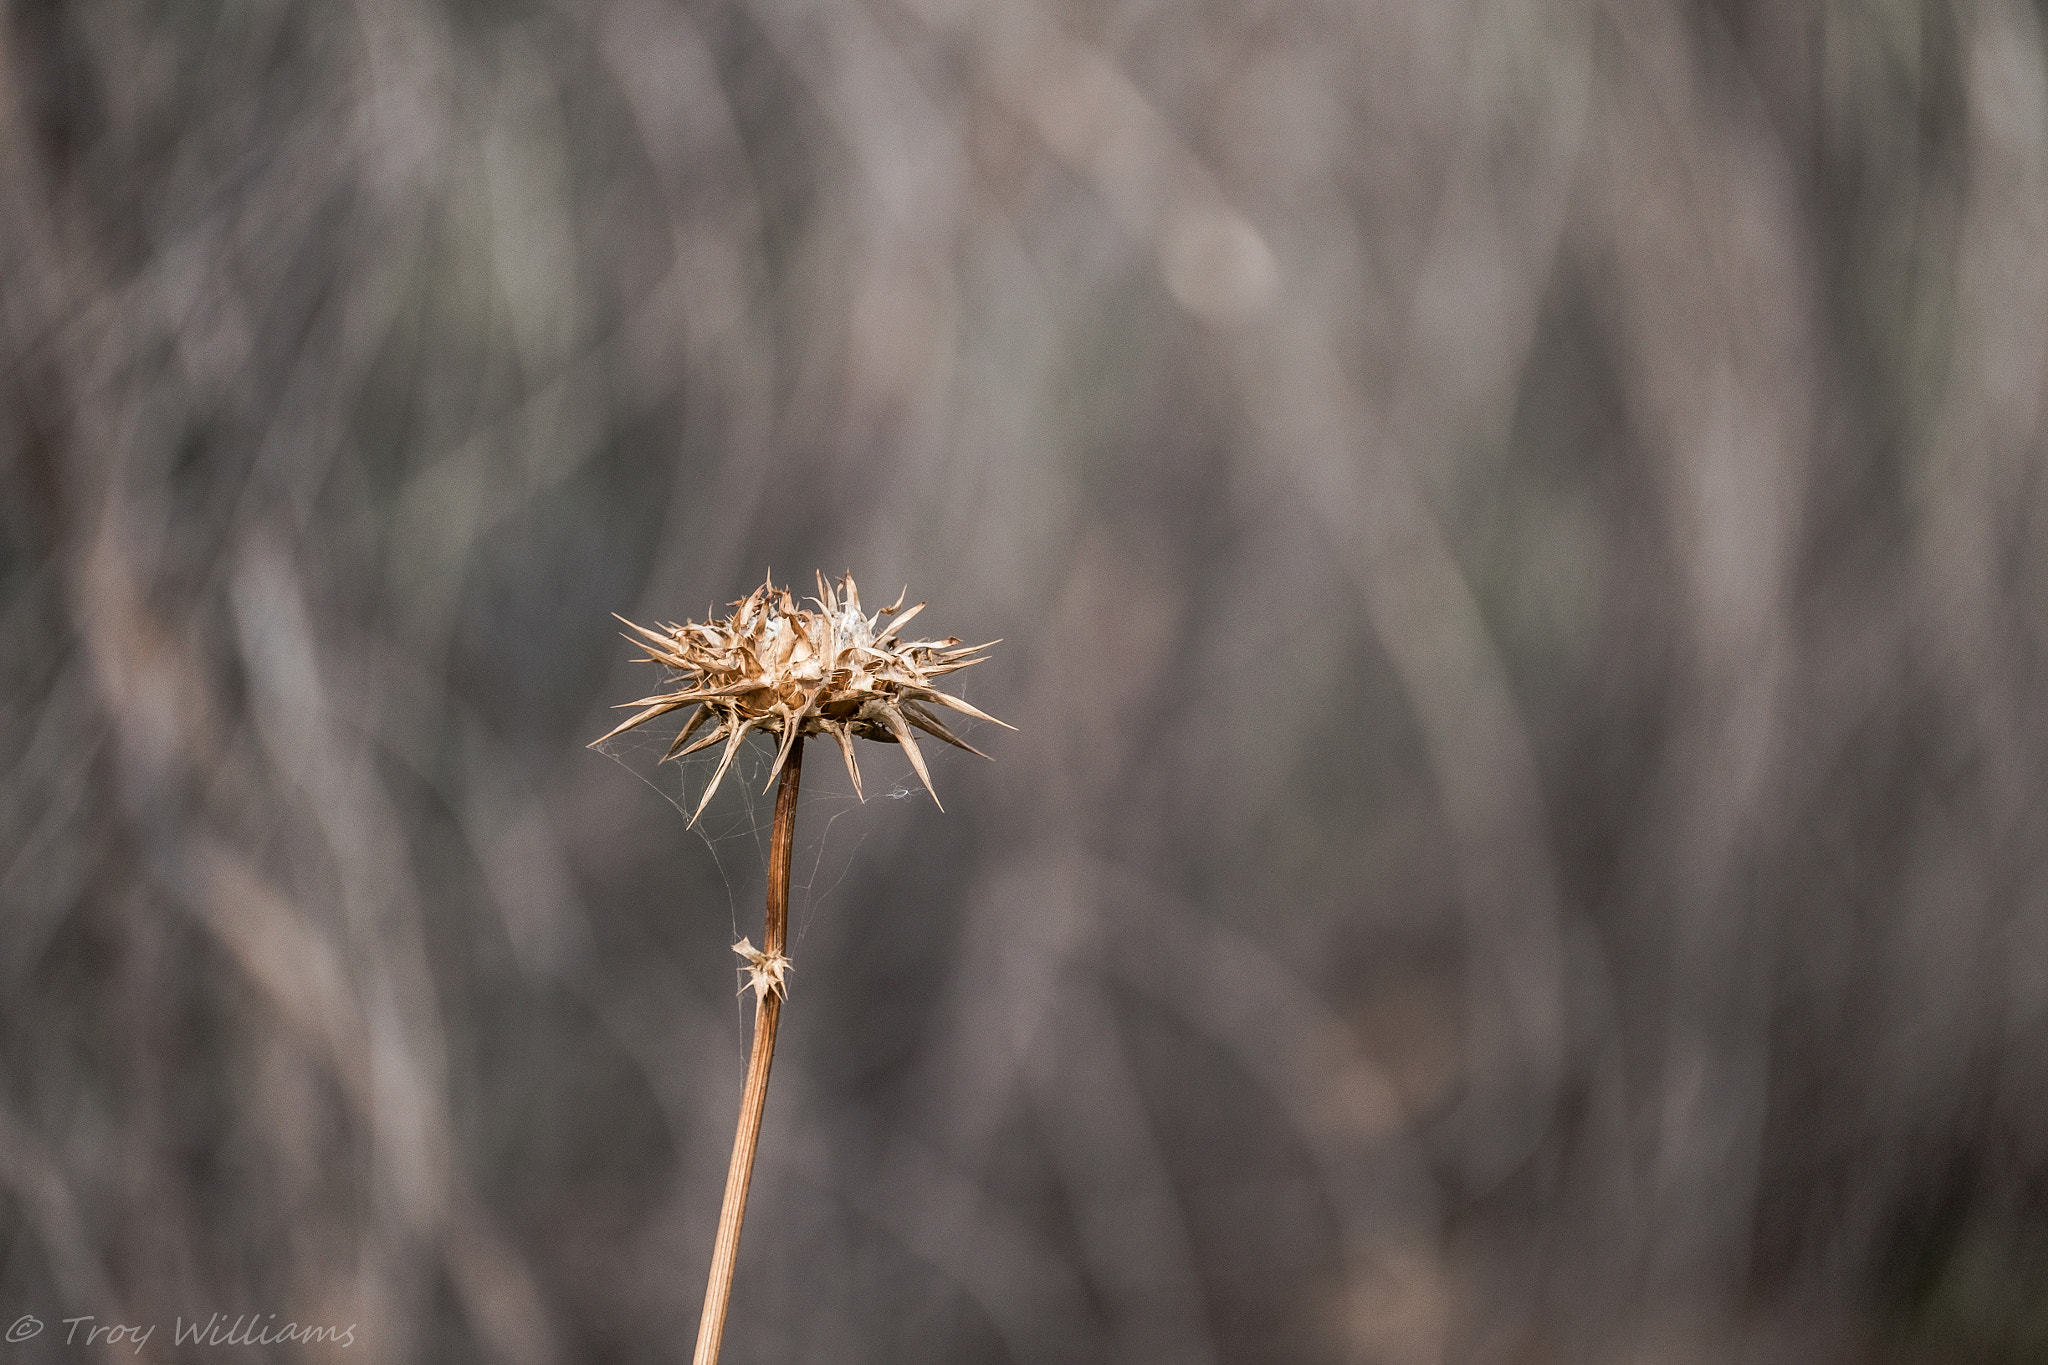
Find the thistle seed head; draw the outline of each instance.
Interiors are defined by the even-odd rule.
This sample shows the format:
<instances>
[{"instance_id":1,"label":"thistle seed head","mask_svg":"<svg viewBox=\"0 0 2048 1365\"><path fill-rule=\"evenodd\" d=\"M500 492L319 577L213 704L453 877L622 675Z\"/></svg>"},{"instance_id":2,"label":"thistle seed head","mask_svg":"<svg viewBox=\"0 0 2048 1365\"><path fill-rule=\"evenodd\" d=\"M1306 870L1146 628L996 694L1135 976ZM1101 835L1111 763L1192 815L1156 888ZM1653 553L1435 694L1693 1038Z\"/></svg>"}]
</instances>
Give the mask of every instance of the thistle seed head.
<instances>
[{"instance_id":1,"label":"thistle seed head","mask_svg":"<svg viewBox=\"0 0 2048 1365\"><path fill-rule=\"evenodd\" d=\"M633 633L624 637L646 652L646 659L676 671L680 687L622 705L641 709L594 744L673 711L690 706L694 710L663 758L679 758L725 741L724 753L690 821L700 817L747 734L758 731L781 738L769 781L771 788L798 737L829 734L838 745L858 796L862 785L851 741L856 737L900 744L927 790L938 801L913 731L918 729L969 752L988 757L956 736L934 712L941 707L1015 729L931 685L934 679L984 661L981 652L997 642L963 648L956 637L903 641L899 633L926 605L902 608L903 599L866 616L850 573L834 585L819 575L815 610L799 606L788 590L766 581L722 620L668 625L653 630L619 618Z\"/></svg>"}]
</instances>

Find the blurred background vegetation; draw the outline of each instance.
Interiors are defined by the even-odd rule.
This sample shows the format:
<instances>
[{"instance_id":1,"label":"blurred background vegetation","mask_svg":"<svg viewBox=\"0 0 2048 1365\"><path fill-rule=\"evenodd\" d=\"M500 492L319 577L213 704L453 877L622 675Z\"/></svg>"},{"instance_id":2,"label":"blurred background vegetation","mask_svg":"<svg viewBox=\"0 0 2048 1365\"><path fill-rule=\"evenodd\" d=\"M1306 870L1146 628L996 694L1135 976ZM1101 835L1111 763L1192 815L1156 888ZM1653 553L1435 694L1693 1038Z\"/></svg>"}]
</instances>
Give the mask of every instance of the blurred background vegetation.
<instances>
[{"instance_id":1,"label":"blurred background vegetation","mask_svg":"<svg viewBox=\"0 0 2048 1365\"><path fill-rule=\"evenodd\" d=\"M999 760L939 759L940 816L873 745L865 805L820 761L806 795L793 982L725 1356L738 1363L2048 1361L2048 502L2048 56L2039 4L1728 0L986 0L349 0L9 0L0 42L0 1316L161 1323L219 1312L360 1325L349 1359L648 1363L681 1358L693 1333L745 1054L730 942L757 929L764 797L725 785L700 837L669 802L705 779L642 743L583 748L650 685L610 618L685 619L760 582L850 569L884 602L905 582L935 631L1006 640L963 689L1022 733L976 730ZM54 1329L9 1358L73 1360Z\"/></svg>"}]
</instances>

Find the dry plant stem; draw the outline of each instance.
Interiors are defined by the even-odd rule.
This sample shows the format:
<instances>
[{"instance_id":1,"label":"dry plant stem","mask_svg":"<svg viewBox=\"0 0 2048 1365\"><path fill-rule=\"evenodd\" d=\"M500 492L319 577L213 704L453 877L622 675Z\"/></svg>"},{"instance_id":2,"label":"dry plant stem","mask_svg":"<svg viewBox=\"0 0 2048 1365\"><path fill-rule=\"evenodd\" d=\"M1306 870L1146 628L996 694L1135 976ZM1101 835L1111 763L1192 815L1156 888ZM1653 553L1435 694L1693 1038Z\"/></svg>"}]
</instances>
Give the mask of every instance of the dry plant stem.
<instances>
[{"instance_id":1,"label":"dry plant stem","mask_svg":"<svg viewBox=\"0 0 2048 1365\"><path fill-rule=\"evenodd\" d=\"M756 1021L735 1143L729 1168L693 1365L714 1365L718 1358L773 1056L781 1002L780 990L758 991ZM770 845L763 952L770 959L783 954L786 938L789 880L804 740L795 738L779 780Z\"/></svg>"}]
</instances>

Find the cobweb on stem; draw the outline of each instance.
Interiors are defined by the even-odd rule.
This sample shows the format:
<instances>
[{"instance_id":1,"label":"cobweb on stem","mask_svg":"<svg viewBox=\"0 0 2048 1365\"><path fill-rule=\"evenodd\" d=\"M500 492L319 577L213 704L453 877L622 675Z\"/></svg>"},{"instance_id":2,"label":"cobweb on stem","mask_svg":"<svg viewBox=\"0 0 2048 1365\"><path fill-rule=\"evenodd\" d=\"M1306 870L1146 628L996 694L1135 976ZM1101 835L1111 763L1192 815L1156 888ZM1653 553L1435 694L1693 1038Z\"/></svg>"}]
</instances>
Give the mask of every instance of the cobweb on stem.
<instances>
[{"instance_id":1,"label":"cobweb on stem","mask_svg":"<svg viewBox=\"0 0 2048 1365\"><path fill-rule=\"evenodd\" d=\"M608 737L595 748L661 795L708 851L724 889L733 938L741 938L740 903L750 900L768 849L774 798L768 775L776 751L772 741L742 744L716 793L693 824L690 818L721 757L714 750L659 762L674 736L644 726ZM844 773L827 764L805 783L804 802L811 814L801 826L791 882L791 947L799 946L852 870L859 850L876 827L871 816L840 828L843 818L863 812L863 803ZM866 796L891 801L931 797L906 758L901 758L886 787L869 780Z\"/></svg>"}]
</instances>

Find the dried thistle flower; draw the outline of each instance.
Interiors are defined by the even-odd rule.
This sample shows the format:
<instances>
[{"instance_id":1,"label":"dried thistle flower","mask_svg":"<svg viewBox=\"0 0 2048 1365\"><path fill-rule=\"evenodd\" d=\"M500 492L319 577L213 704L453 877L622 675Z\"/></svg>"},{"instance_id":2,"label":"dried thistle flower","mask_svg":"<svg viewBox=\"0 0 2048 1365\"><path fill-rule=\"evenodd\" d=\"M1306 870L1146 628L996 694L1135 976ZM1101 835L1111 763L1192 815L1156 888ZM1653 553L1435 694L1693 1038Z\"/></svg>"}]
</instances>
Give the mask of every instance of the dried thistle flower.
<instances>
[{"instance_id":1,"label":"dried thistle flower","mask_svg":"<svg viewBox=\"0 0 2048 1365\"><path fill-rule=\"evenodd\" d=\"M736 1136L721 1209L692 1365L717 1365L780 1018L792 964L786 954L789 882L805 737L825 733L836 740L858 795L861 781L851 742L855 736L900 743L929 792L930 778L912 730L918 728L966 751L981 753L953 734L931 709L934 705L1005 725L931 685L934 679L979 662L986 646L962 647L957 639L901 641L900 632L925 604L901 610L903 600L865 616L850 573L835 586L818 577L817 611L799 608L789 593L769 581L737 603L727 619L649 629L625 620L648 659L684 675L678 688L625 705L641 709L594 744L686 705L696 708L664 756L673 759L726 740L725 752L690 822L700 817L746 735L758 729L782 740L768 783L779 783L769 850L763 947L756 949L747 937L733 946L756 998L756 1018ZM717 722L707 734L691 742L708 720Z\"/></svg>"},{"instance_id":2,"label":"dried thistle flower","mask_svg":"<svg viewBox=\"0 0 2048 1365\"><path fill-rule=\"evenodd\" d=\"M902 641L899 632L927 605L921 602L899 613L903 600L865 616L851 574L832 585L819 574L815 611L800 607L790 593L769 581L733 605L735 611L722 621L691 622L650 629L619 617L635 634L624 637L646 651L646 658L686 676L683 687L622 705L644 708L594 743L600 743L661 715L690 705L697 707L663 758L680 758L725 740L725 751L690 820L700 817L747 734L758 729L782 740L768 783L772 787L798 738L822 733L836 740L857 794L864 796L851 741L856 737L900 743L935 804L938 800L912 729L987 758L952 732L932 709L939 706L1014 729L960 699L933 688L932 680L984 661L981 652L997 642L962 648L957 637ZM698 729L715 720L714 728L691 742Z\"/></svg>"}]
</instances>

